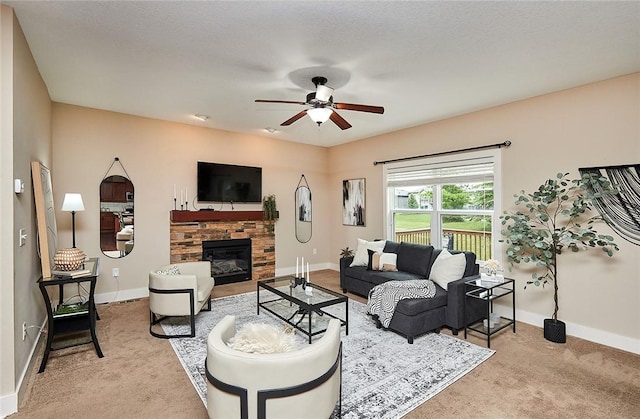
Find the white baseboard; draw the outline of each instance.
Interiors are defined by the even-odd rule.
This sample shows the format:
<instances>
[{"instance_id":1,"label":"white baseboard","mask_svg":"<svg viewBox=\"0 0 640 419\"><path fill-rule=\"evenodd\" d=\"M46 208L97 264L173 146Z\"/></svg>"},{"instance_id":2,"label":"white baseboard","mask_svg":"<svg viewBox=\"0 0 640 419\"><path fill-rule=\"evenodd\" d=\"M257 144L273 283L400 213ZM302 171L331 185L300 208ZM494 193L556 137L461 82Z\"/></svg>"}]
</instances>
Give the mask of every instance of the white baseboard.
<instances>
[{"instance_id":1,"label":"white baseboard","mask_svg":"<svg viewBox=\"0 0 640 419\"><path fill-rule=\"evenodd\" d=\"M600 344L640 355L640 339L636 339L589 327L565 321L567 335L583 339ZM516 320L525 323L541 328L541 334L544 319L549 317L522 310L516 309ZM511 308L501 305L494 305L494 311L511 318Z\"/></svg>"},{"instance_id":2,"label":"white baseboard","mask_svg":"<svg viewBox=\"0 0 640 419\"><path fill-rule=\"evenodd\" d=\"M94 298L96 304L100 304L117 302L138 299L143 298L147 298L149 294L148 288L144 288L130 289L107 293L95 294Z\"/></svg>"},{"instance_id":3,"label":"white baseboard","mask_svg":"<svg viewBox=\"0 0 640 419\"><path fill-rule=\"evenodd\" d=\"M0 418L5 418L5 417L17 412L18 400L17 393L14 392L9 394L0 396Z\"/></svg>"},{"instance_id":4,"label":"white baseboard","mask_svg":"<svg viewBox=\"0 0 640 419\"><path fill-rule=\"evenodd\" d=\"M332 269L332 268L330 263L321 263L308 266L310 271L311 271L310 276L311 282L313 282L313 272L315 271L328 269ZM289 275L295 275L295 267L289 267L287 268L276 269L275 273L276 277L280 276Z\"/></svg>"},{"instance_id":5,"label":"white baseboard","mask_svg":"<svg viewBox=\"0 0 640 419\"><path fill-rule=\"evenodd\" d=\"M566 324L567 335L576 337L636 354L640 354L640 339L636 339L592 328L577 324L565 322ZM140 289L125 290L113 293L96 294L95 299L97 304L103 303L129 300L148 297L148 288L138 288ZM542 328L544 318L549 317L518 309L516 309L516 320L538 327ZM332 263L321 263L319 264L310 265L310 276L312 282L314 271L329 269L339 272L339 265ZM295 274L295 267L276 269L276 276L292 275ZM510 317L510 308L500 305L495 305L496 312L504 315Z\"/></svg>"},{"instance_id":6,"label":"white baseboard","mask_svg":"<svg viewBox=\"0 0 640 419\"><path fill-rule=\"evenodd\" d=\"M583 339L600 344L640 355L640 340L585 326L568 322L565 322L567 335ZM548 317L522 310L516 308L516 320L525 323L542 328L543 320ZM496 304L493 309L498 313L507 317L511 317L511 308L503 305ZM330 264L329 269L339 271L339 264Z\"/></svg>"},{"instance_id":7,"label":"white baseboard","mask_svg":"<svg viewBox=\"0 0 640 419\"><path fill-rule=\"evenodd\" d=\"M40 341L42 338L42 331L47 325L47 318L45 317L36 337L33 342L28 358L29 362L26 363L25 366L21 372L19 377L15 392L5 395L0 396L0 418L3 418L9 415L17 412L20 399L19 395L24 389L21 387L28 385L28 375L33 369L33 364L36 360L36 354L39 347Z\"/></svg>"}]
</instances>

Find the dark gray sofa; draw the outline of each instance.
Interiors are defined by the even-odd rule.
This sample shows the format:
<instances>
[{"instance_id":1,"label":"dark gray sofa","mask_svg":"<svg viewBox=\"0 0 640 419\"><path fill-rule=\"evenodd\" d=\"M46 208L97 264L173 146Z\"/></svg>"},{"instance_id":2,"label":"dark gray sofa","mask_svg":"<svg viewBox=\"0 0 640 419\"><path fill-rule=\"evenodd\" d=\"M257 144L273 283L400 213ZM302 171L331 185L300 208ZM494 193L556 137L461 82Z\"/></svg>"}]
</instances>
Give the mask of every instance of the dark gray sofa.
<instances>
[{"instance_id":1,"label":"dark gray sofa","mask_svg":"<svg viewBox=\"0 0 640 419\"><path fill-rule=\"evenodd\" d=\"M465 282L478 275L479 270L474 253L464 252L467 264L462 278L449 283L446 291L436 284L436 295L432 298L408 299L402 300L398 303L389 327L390 329L407 336L408 342L412 343L415 336L432 331L439 331L441 327L449 327L455 335L466 325L463 318L465 294ZM366 266L349 267L354 257L340 259L340 284L343 292L351 292L366 297L374 286L391 280L428 279L432 265L442 250L430 246L401 242L386 241L383 252L397 254L397 272L367 270ZM467 324L480 320L487 310L478 299L469 299L466 312ZM451 250L452 254L461 252Z\"/></svg>"}]
</instances>

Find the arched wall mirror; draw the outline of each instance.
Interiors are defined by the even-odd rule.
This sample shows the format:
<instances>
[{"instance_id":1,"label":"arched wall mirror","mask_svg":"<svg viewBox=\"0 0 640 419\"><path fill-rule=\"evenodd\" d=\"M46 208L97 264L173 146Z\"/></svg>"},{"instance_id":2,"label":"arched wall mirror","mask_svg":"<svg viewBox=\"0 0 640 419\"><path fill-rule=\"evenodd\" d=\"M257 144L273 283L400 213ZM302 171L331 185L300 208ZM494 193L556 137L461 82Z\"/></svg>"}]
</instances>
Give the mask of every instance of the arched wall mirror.
<instances>
[{"instance_id":1,"label":"arched wall mirror","mask_svg":"<svg viewBox=\"0 0 640 419\"><path fill-rule=\"evenodd\" d=\"M100 186L100 248L104 255L111 258L123 258L133 250L134 244L134 185L127 176L117 175L104 176ZM114 162L119 162L117 157Z\"/></svg>"},{"instance_id":2,"label":"arched wall mirror","mask_svg":"<svg viewBox=\"0 0 640 419\"><path fill-rule=\"evenodd\" d=\"M296 238L299 242L304 243L308 242L311 238L312 234L312 198L311 191L304 175L302 175L295 192L295 203L296 207L295 212L295 232Z\"/></svg>"}]
</instances>

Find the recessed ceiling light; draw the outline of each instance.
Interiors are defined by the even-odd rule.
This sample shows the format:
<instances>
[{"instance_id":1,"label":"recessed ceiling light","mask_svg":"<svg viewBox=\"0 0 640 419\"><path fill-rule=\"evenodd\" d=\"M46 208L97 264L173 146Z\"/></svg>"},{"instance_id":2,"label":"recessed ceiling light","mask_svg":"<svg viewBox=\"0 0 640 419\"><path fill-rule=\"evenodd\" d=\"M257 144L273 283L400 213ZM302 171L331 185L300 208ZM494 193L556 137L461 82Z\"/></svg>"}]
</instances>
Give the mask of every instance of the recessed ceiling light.
<instances>
[{"instance_id":1,"label":"recessed ceiling light","mask_svg":"<svg viewBox=\"0 0 640 419\"><path fill-rule=\"evenodd\" d=\"M195 114L194 117L202 121L205 121L209 119L210 117L206 115L199 114Z\"/></svg>"},{"instance_id":2,"label":"recessed ceiling light","mask_svg":"<svg viewBox=\"0 0 640 419\"><path fill-rule=\"evenodd\" d=\"M277 130L274 128L272 127L269 127L265 128L266 131L270 133L275 133Z\"/></svg>"}]
</instances>

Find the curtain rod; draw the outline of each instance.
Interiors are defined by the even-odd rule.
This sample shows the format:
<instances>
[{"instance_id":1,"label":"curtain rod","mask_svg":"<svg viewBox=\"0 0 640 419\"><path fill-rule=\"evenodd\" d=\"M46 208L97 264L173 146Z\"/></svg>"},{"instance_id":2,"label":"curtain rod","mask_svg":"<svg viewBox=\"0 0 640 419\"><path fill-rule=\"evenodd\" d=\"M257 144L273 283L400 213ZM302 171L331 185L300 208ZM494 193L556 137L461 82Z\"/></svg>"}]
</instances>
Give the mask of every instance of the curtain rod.
<instances>
[{"instance_id":1,"label":"curtain rod","mask_svg":"<svg viewBox=\"0 0 640 419\"><path fill-rule=\"evenodd\" d=\"M424 155L414 156L387 160L381 161L374 161L373 165L392 163L397 162L418 159L429 157L433 157L464 152L474 151L492 148L508 147L512 144L510 140L505 140L504 142L500 143L474 147L442 152Z\"/></svg>"}]
</instances>

